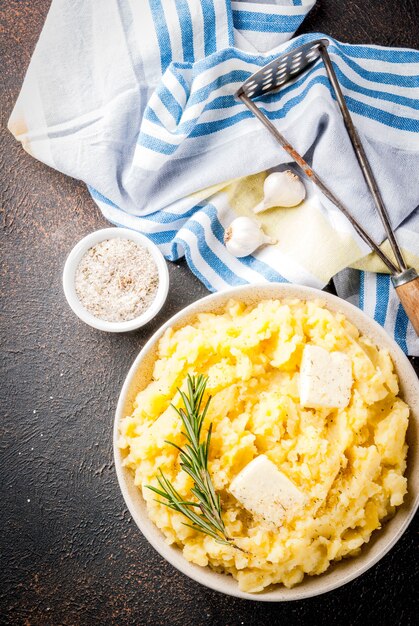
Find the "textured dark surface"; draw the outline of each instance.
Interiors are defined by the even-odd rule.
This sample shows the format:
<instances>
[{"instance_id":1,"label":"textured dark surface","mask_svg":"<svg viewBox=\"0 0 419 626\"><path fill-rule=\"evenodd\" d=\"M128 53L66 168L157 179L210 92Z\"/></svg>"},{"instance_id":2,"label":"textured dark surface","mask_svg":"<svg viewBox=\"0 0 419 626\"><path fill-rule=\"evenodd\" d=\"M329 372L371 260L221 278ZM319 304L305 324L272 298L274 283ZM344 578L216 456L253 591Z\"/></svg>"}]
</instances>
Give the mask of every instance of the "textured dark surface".
<instances>
[{"instance_id":1,"label":"textured dark surface","mask_svg":"<svg viewBox=\"0 0 419 626\"><path fill-rule=\"evenodd\" d=\"M65 177L30 158L4 129L49 6L49 0L1 1L3 90L1 167L2 217L1 315L4 338L2 343L1 486L2 548L1 623L38 625L149 624L197 625L286 624L414 624L417 573L416 530L412 525L389 555L357 581L317 599L279 605L269 605L228 598L197 585L172 568L148 544L131 520L119 491L112 462L111 435L114 410L120 387L132 360L151 333L170 315L207 292L182 263L170 266L171 288L168 304L153 323L137 333L114 336L92 330L77 319L65 303L61 287L61 274L65 256L83 235L106 224L81 183ZM320 0L302 29L326 32L344 41L417 47L417 0Z\"/></svg>"}]
</instances>

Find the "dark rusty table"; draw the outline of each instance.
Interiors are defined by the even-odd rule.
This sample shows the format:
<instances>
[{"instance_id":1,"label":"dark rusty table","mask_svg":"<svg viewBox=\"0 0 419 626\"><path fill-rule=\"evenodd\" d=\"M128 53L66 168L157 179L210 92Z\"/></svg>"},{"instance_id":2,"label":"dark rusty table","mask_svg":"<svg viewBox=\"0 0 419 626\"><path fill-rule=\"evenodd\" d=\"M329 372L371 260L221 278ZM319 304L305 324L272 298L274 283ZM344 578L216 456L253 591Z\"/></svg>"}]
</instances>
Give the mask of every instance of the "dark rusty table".
<instances>
[{"instance_id":1,"label":"dark rusty table","mask_svg":"<svg viewBox=\"0 0 419 626\"><path fill-rule=\"evenodd\" d=\"M338 590L316 599L275 605L230 599L200 586L172 568L148 544L129 517L117 484L112 459L112 424L117 397L128 368L146 339L169 317L185 305L208 293L183 263L170 264L171 290L167 305L154 322L136 333L121 335L105 334L87 327L74 316L64 300L61 285L62 266L67 253L82 236L107 224L81 183L61 175L29 157L4 129L50 4L49 0L1 0L3 93L1 166L2 218L1 314L3 335L2 349L1 482L2 552L1 623L37 625L119 624L157 625L326 624L412 624L418 610L415 586L418 570L414 552L416 534L413 525L385 558L362 577ZM417 0L320 0L300 31L323 31L346 42L417 47Z\"/></svg>"}]
</instances>

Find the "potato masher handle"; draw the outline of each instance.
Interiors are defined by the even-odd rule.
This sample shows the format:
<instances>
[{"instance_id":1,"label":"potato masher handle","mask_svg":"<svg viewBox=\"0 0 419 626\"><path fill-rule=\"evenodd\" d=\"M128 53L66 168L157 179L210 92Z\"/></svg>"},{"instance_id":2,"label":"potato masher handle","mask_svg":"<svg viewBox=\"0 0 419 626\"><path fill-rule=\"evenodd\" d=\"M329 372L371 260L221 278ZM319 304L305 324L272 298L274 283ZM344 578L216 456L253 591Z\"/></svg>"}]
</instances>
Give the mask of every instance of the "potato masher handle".
<instances>
[{"instance_id":1,"label":"potato masher handle","mask_svg":"<svg viewBox=\"0 0 419 626\"><path fill-rule=\"evenodd\" d=\"M419 276L413 268L409 268L401 273L392 277L392 281L398 295L408 317L417 335L419 336Z\"/></svg>"},{"instance_id":2,"label":"potato masher handle","mask_svg":"<svg viewBox=\"0 0 419 626\"><path fill-rule=\"evenodd\" d=\"M354 124L339 83L335 73L331 59L327 51L326 45L321 44L319 50L330 82L340 109L344 122L346 128L362 173L369 189L386 233L389 242L399 267L399 271L402 272L407 269L402 252L398 244L392 229L387 211L377 183L360 138Z\"/></svg>"}]
</instances>

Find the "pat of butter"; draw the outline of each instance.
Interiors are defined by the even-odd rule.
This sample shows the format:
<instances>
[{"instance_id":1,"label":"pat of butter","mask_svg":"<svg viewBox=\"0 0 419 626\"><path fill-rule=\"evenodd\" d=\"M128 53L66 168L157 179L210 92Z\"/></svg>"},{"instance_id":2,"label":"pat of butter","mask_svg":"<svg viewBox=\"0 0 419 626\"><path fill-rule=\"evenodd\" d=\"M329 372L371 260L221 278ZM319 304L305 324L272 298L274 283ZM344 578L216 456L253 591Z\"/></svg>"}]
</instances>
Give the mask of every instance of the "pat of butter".
<instances>
[{"instance_id":1,"label":"pat of butter","mask_svg":"<svg viewBox=\"0 0 419 626\"><path fill-rule=\"evenodd\" d=\"M330 352L318 346L306 345L304 349L300 368L299 389L301 405L308 408L345 408L350 402L353 381L351 360L346 354L339 352Z\"/></svg>"},{"instance_id":2,"label":"pat of butter","mask_svg":"<svg viewBox=\"0 0 419 626\"><path fill-rule=\"evenodd\" d=\"M293 514L305 504L305 496L277 467L277 466L264 455L260 455L247 464L233 480L230 486L230 492L249 512L262 518L271 524L278 525L287 517Z\"/></svg>"}]
</instances>

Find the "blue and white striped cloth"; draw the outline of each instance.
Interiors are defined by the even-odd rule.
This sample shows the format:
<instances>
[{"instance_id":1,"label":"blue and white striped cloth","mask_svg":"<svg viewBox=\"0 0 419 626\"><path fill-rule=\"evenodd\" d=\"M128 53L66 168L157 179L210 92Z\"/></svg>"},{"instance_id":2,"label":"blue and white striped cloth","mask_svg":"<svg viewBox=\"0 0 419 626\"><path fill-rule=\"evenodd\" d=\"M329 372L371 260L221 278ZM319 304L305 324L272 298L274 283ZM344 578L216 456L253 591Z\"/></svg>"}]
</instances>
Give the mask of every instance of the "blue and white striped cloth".
<instances>
[{"instance_id":1,"label":"blue and white striped cloth","mask_svg":"<svg viewBox=\"0 0 419 626\"><path fill-rule=\"evenodd\" d=\"M231 258L223 244L224 230L236 215L235 195L252 183L252 176L272 168L285 167L288 158L246 108L234 98L234 92L249 75L286 50L324 35L315 33L290 39L316 0L123 0L81 1L54 0L8 126L30 154L59 170L86 183L94 200L111 222L141 231L158 244L169 261L185 256L191 269L211 291L255 281L292 281L322 288L334 274L353 264L373 268L366 256L370 252L337 210L308 186L313 220L301 219L296 228L289 217L287 239L297 247L267 247L244 259ZM339 79L377 178L400 242L411 264L419 264L419 55L418 51L342 44L330 38L329 50ZM346 203L378 242L384 241L384 232L367 192L321 64L317 65L278 93L267 96L259 105ZM394 294L387 275L346 270L336 276L338 293L353 301L387 328L407 353L419 355L419 342Z\"/></svg>"}]
</instances>

